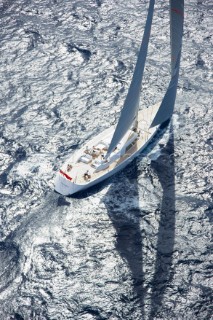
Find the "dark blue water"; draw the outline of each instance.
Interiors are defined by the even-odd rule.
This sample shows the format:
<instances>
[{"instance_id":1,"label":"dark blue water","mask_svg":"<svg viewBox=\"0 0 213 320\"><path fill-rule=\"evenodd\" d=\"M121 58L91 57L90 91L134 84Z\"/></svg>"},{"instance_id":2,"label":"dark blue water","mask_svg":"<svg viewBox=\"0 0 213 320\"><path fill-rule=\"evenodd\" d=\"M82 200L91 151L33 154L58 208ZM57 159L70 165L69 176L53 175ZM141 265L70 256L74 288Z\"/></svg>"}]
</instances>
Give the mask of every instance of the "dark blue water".
<instances>
[{"instance_id":1,"label":"dark blue water","mask_svg":"<svg viewBox=\"0 0 213 320\"><path fill-rule=\"evenodd\" d=\"M104 183L75 198L66 198L54 193L54 178L57 170L68 156L94 135L115 122L128 89L144 26L148 1L133 0L124 2L113 0L63 1L53 0L35 1L25 0L9 1L2 0L0 6L0 215L0 320L57 320L68 319L77 320L212 319L212 254L211 250L212 196L212 92L211 81L212 59L212 5L210 0L202 1L191 0L186 2L183 50L179 86L174 116L171 122L142 155L124 170ZM167 2L157 2L143 88L141 108L161 100L169 80L169 18Z\"/></svg>"}]
</instances>

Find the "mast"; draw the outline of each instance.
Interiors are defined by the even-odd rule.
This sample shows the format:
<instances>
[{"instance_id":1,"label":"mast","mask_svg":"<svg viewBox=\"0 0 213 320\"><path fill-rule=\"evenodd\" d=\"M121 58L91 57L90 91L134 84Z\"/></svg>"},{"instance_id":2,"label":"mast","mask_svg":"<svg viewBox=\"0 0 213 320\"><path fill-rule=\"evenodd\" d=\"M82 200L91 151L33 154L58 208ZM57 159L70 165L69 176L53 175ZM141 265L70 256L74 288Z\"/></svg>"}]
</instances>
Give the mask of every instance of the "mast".
<instances>
[{"instance_id":1,"label":"mast","mask_svg":"<svg viewBox=\"0 0 213 320\"><path fill-rule=\"evenodd\" d=\"M170 34L171 56L171 77L169 85L164 97L162 101L159 109L150 127L153 127L162 123L169 119L172 115L174 107L176 96L179 73L181 53L182 43L183 30L184 14L184 0L170 0Z\"/></svg>"},{"instance_id":2,"label":"mast","mask_svg":"<svg viewBox=\"0 0 213 320\"><path fill-rule=\"evenodd\" d=\"M140 94L143 76L144 69L147 53L151 29L153 15L155 0L150 0L149 5L147 17L142 41L137 61L129 89L122 109L120 117L113 136L106 156L107 158L110 154L118 144L135 121L137 121L137 117L139 105Z\"/></svg>"}]
</instances>

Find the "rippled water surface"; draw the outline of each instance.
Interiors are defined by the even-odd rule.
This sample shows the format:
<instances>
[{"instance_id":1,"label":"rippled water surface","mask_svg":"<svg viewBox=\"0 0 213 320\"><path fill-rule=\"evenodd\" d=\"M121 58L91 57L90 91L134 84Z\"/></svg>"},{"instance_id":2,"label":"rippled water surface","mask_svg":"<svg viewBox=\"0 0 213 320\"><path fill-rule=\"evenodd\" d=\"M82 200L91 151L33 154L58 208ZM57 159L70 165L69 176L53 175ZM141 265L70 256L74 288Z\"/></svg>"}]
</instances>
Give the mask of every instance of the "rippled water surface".
<instances>
[{"instance_id":1,"label":"rippled water surface","mask_svg":"<svg viewBox=\"0 0 213 320\"><path fill-rule=\"evenodd\" d=\"M119 1L115 0L62 1L56 0L0 0L0 216L0 320L54 320L71 319L76 320L211 319L213 300L211 241L212 206L212 89L211 85L212 59L212 0L186 0L183 48L180 78L174 116L168 127L153 142L146 152L124 170L104 183L77 197L66 198L54 193L54 177L59 167L70 154L93 136L115 122L127 92L141 39L147 11L148 1L142 0ZM142 96L141 109L162 99L169 79L169 24L168 1L157 1L147 62Z\"/></svg>"}]
</instances>

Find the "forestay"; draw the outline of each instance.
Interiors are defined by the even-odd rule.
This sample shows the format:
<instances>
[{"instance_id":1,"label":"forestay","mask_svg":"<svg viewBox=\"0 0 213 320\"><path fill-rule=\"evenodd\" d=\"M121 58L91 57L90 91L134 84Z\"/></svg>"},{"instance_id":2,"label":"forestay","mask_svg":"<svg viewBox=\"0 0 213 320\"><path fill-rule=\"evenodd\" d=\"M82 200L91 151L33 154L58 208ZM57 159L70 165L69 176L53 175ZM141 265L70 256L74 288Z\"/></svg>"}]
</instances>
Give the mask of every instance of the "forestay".
<instances>
[{"instance_id":1,"label":"forestay","mask_svg":"<svg viewBox=\"0 0 213 320\"><path fill-rule=\"evenodd\" d=\"M150 0L147 18L145 28L141 45L137 61L132 79L129 90L122 109L120 117L113 136L106 156L107 158L124 136L134 122L137 116L139 105L140 94L143 75L144 69L147 53L151 29L153 15L155 0Z\"/></svg>"}]
</instances>

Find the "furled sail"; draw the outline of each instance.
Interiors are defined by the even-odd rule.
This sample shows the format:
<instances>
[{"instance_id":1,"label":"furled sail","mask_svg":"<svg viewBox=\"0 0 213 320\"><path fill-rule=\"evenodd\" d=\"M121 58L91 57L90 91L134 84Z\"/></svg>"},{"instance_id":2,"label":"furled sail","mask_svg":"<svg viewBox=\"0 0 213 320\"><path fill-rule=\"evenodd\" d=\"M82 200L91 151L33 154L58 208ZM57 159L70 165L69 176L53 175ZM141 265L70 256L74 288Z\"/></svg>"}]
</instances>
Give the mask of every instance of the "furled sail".
<instances>
[{"instance_id":1,"label":"furled sail","mask_svg":"<svg viewBox=\"0 0 213 320\"><path fill-rule=\"evenodd\" d=\"M137 61L132 79L127 96L124 103L119 120L117 125L108 150L106 157L111 153L118 144L120 140L121 140L132 125L136 119L138 111L140 94L144 68L147 54L148 46L150 35L151 28L153 15L155 0L150 0L147 18L146 22L142 41Z\"/></svg>"},{"instance_id":2,"label":"furled sail","mask_svg":"<svg viewBox=\"0 0 213 320\"><path fill-rule=\"evenodd\" d=\"M182 42L183 31L184 11L184 0L170 0L170 31L171 53L171 79L168 88L157 113L150 127L153 127L162 123L169 119L172 115L174 107L176 96L179 73L180 62Z\"/></svg>"}]
</instances>

